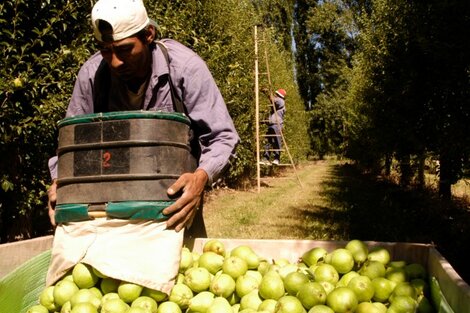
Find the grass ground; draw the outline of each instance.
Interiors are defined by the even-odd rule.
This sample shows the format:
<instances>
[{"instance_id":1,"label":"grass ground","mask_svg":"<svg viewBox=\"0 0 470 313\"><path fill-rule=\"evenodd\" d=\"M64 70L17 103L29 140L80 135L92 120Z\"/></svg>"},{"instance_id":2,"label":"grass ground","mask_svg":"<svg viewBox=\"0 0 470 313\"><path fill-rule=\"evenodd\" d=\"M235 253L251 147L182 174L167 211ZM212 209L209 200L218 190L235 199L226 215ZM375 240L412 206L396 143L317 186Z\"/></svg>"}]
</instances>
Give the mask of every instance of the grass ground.
<instances>
[{"instance_id":1,"label":"grass ground","mask_svg":"<svg viewBox=\"0 0 470 313\"><path fill-rule=\"evenodd\" d=\"M256 188L244 191L238 191L227 189L217 189L210 192L206 200L204 214L209 238L289 239L342 240L359 239L364 240L433 243L466 281L470 282L470 271L466 255L470 242L470 215L468 197L458 197L451 203L442 202L432 190L405 190L388 181L362 174L352 165L345 162L331 161L319 161L305 164L297 168L296 172L303 186L301 189L292 168L279 171L275 177L265 177L259 194Z\"/></svg>"}]
</instances>

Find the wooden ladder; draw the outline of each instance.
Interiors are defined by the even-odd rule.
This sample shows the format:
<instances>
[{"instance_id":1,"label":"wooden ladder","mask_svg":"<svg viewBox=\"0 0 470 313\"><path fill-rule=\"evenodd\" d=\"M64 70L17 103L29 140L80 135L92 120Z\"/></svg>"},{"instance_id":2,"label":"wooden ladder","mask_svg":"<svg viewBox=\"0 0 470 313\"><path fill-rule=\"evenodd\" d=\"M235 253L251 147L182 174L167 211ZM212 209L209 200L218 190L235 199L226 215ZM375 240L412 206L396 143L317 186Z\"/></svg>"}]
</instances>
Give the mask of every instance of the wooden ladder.
<instances>
[{"instance_id":1,"label":"wooden ladder","mask_svg":"<svg viewBox=\"0 0 470 313\"><path fill-rule=\"evenodd\" d=\"M258 26L254 25L254 38L255 60L255 98L256 112L255 116L256 120L256 141L257 185L258 193L260 192L261 186L261 166L266 165L261 160L261 150L260 145L262 140L264 143L267 137L276 137L280 136L282 141L282 149L268 149L267 151L272 152L277 151L282 152L286 152L289 158L290 163L283 163L277 164L274 166L291 166L293 169L299 185L303 188L303 186L298 176L294 162L286 141L276 113L276 107L270 100L269 108L275 111L276 122L280 130L280 135L269 135L260 133L260 126L263 120L260 120L260 113L261 109L260 104L259 93L260 89L259 84L260 76L262 75L266 76L268 86L268 91L272 96L273 91L270 74L265 33L263 30L261 40L258 35ZM263 53L266 72L259 72L259 44L260 42L264 43L264 53Z\"/></svg>"}]
</instances>

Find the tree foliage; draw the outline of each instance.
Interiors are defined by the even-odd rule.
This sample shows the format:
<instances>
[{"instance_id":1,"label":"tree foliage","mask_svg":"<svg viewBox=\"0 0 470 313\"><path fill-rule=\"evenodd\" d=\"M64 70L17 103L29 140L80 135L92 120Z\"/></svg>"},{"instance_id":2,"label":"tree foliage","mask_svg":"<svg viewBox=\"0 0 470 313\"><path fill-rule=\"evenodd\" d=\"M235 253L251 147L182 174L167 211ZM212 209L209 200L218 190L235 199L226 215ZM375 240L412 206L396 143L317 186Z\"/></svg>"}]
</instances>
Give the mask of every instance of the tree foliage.
<instances>
[{"instance_id":1,"label":"tree foliage","mask_svg":"<svg viewBox=\"0 0 470 313\"><path fill-rule=\"evenodd\" d=\"M461 177L464 163L468 161L468 139L462 134L468 132L469 112L468 100L469 80L469 46L464 36L459 35L459 29L467 29L469 9L459 1L429 1L425 3L411 3L404 1L384 1L374 1L371 13L363 17L363 27L360 38L361 52L358 56L359 69L366 78L367 83L355 82L360 88L355 90L356 100L362 103L361 109L367 117L368 125L365 131L373 141L368 143L380 158L376 158L376 163L386 156L394 155L400 162L401 172L405 185L409 180L410 160L427 155L434 155L441 159L441 195L450 198L450 185L454 183Z\"/></svg>"},{"instance_id":2,"label":"tree foliage","mask_svg":"<svg viewBox=\"0 0 470 313\"><path fill-rule=\"evenodd\" d=\"M44 192L48 181L47 158L54 153L56 138L56 121L63 116L64 105L69 96L78 64L88 55L86 38L81 35L84 25L80 21L87 18L81 2L71 0L64 2L36 1L5 1L0 4L0 22L1 26L0 39L0 100L1 104L0 117L1 157L0 219L1 239L12 240L16 238L35 236L37 230L46 227L40 224L35 229L31 226L33 219L41 223L45 218L44 202L45 198Z\"/></svg>"},{"instance_id":3,"label":"tree foliage","mask_svg":"<svg viewBox=\"0 0 470 313\"><path fill-rule=\"evenodd\" d=\"M299 86L301 93L311 105L309 133L313 151L320 157L329 154L343 154L345 143L347 118L351 113L346 101L347 97L349 73L352 67L352 61L356 48L357 27L354 18L354 12L347 4L340 1L326 1L319 3L314 3L310 6L304 6L308 3L302 2L304 9L309 13L303 16L304 20L302 24L305 28L307 35L303 42L307 42L306 47L299 43L297 60L300 67L298 71ZM296 37L305 37L305 35L299 32ZM304 73L305 68L312 70Z\"/></svg>"},{"instance_id":4,"label":"tree foliage","mask_svg":"<svg viewBox=\"0 0 470 313\"><path fill-rule=\"evenodd\" d=\"M343 154L357 161L369 170L389 172L392 161L396 159L403 185L411 184L414 175L422 183L425 158L435 158L440 160L440 194L446 198L450 198L450 186L460 178L468 167L469 155L468 133L469 129L469 45L465 35L469 22L469 6L459 0L415 2L392 0L353 1L345 0L328 0L324 1L297 1L298 25L307 35L297 32L295 37L303 39L297 42L298 77L300 93L306 101L312 101L310 130L314 151L320 155L328 153Z\"/></svg>"},{"instance_id":5,"label":"tree foliage","mask_svg":"<svg viewBox=\"0 0 470 313\"><path fill-rule=\"evenodd\" d=\"M321 91L321 81L317 79L319 70L317 63L318 58L315 48L315 43L312 39L312 33L308 28L307 24L310 14L310 10L316 7L317 0L297 0L296 3L294 13L294 22L293 33L295 41L295 49L296 75L300 94L305 103L306 109L311 109L316 97Z\"/></svg>"}]
</instances>

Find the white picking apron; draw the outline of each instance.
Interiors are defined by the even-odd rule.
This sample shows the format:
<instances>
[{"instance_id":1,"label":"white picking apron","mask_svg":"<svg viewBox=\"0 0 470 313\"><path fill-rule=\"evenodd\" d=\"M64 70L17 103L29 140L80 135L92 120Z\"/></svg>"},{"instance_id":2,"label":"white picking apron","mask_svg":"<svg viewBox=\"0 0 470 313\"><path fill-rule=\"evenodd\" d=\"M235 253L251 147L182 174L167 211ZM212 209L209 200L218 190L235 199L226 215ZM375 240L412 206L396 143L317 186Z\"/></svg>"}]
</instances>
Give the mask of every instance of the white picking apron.
<instances>
[{"instance_id":1,"label":"white picking apron","mask_svg":"<svg viewBox=\"0 0 470 313\"><path fill-rule=\"evenodd\" d=\"M177 232L166 228L166 221L158 222L146 220L125 220L117 219L98 218L88 221L67 223L58 225L56 229L53 243L51 263L47 275L46 282L47 286L53 285L69 270L77 263L81 262L91 265L105 275L117 279L134 283L169 294L177 277L184 237L184 231Z\"/></svg>"}]
</instances>

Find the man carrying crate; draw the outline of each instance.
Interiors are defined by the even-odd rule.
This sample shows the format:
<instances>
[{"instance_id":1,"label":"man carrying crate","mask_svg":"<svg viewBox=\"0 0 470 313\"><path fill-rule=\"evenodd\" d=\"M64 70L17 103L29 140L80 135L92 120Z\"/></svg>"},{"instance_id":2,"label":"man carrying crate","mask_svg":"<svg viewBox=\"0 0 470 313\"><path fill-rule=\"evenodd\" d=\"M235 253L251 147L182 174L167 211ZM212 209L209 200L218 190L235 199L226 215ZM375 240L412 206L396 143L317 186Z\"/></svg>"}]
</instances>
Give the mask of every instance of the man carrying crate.
<instances>
[{"instance_id":1,"label":"man carrying crate","mask_svg":"<svg viewBox=\"0 0 470 313\"><path fill-rule=\"evenodd\" d=\"M237 145L239 138L220 92L204 61L194 52L174 40L166 39L156 42L156 23L150 19L141 0L100 0L94 5L91 15L94 35L100 48L80 69L66 115L70 117L101 112L141 110L145 111L182 112L189 117L194 137L192 144L197 161L197 168L194 172L182 174L167 190L169 196L181 195L176 201L162 211L168 220L134 220L97 218L86 221L59 223L56 228L51 265L48 273L47 284L53 284L75 264L79 262L88 263L106 275L114 278L132 282L168 293L173 285L177 273L184 232L186 236L199 237L206 236L202 215L202 197L205 186L216 180L227 167ZM58 189L57 156L48 161L53 182L48 192L50 221L55 225L55 206Z\"/></svg>"}]
</instances>

